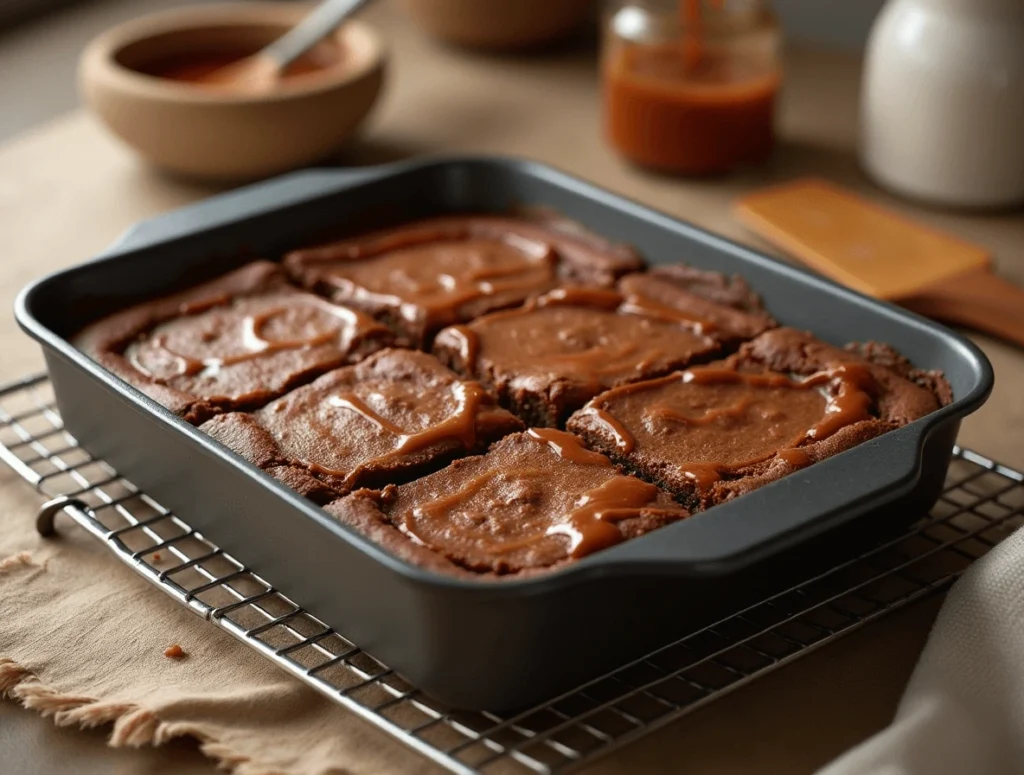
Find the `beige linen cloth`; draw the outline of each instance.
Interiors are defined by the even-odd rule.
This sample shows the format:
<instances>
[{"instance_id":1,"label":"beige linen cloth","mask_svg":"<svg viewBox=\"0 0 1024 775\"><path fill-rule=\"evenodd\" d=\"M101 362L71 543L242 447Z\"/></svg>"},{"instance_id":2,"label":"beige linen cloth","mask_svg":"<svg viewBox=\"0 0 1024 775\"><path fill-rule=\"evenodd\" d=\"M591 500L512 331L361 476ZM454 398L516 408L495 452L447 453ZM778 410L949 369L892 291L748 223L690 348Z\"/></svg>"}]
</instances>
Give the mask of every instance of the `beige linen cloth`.
<instances>
[{"instance_id":1,"label":"beige linen cloth","mask_svg":"<svg viewBox=\"0 0 1024 775\"><path fill-rule=\"evenodd\" d=\"M158 745L181 735L199 739L202 751L239 775L336 775L340 773L435 773L438 768L290 677L263 658L165 596L118 563L102 545L59 516L60 537L46 540L36 535L31 514L22 509L0 511L0 526L0 692L54 719L60 725L90 727L111 724L110 743L115 746ZM0 463L0 496L18 487L31 491ZM165 658L163 650L177 642L189 655L181 661Z\"/></svg>"},{"instance_id":2,"label":"beige linen cloth","mask_svg":"<svg viewBox=\"0 0 1024 775\"><path fill-rule=\"evenodd\" d=\"M890 727L846 754L819 775L1018 775L1024 771L1024 530L1019 530L969 569L951 592L942 609Z\"/></svg>"}]
</instances>

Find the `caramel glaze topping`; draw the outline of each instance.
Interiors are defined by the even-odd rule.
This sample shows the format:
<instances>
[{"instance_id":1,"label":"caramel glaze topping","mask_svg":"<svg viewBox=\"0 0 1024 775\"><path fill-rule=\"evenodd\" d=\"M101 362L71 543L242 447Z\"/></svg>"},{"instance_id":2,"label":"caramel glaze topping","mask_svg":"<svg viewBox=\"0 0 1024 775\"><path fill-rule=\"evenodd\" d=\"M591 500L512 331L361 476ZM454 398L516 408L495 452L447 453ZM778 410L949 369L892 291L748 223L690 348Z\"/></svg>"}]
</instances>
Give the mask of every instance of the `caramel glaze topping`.
<instances>
[{"instance_id":1,"label":"caramel glaze topping","mask_svg":"<svg viewBox=\"0 0 1024 775\"><path fill-rule=\"evenodd\" d=\"M545 428L534 428L526 432L530 437L547 445L561 458L577 464L603 466L608 467L612 465L610 460L603 455L586 449L575 436L567 432Z\"/></svg>"},{"instance_id":2,"label":"caramel glaze topping","mask_svg":"<svg viewBox=\"0 0 1024 775\"><path fill-rule=\"evenodd\" d=\"M633 533L624 525L641 520L648 529L689 515L656 486L619 473L605 456L586 450L572 434L550 429L538 429L510 436L493 446L487 455L458 461L443 471L394 489L389 513L393 523L414 540L444 554L466 567L511 572L525 567L549 565L567 557L578 558L620 542Z\"/></svg>"},{"instance_id":3,"label":"caramel glaze topping","mask_svg":"<svg viewBox=\"0 0 1024 775\"><path fill-rule=\"evenodd\" d=\"M124 353L134 367L147 376L161 382L173 384L181 378L209 379L217 377L226 368L286 351L301 351L335 343L345 350L358 331L377 327L376 323L363 314L329 303L310 295L291 292L276 292L253 297L208 299L199 304L181 306L181 317L160 325L148 335L130 344Z\"/></svg>"},{"instance_id":4,"label":"caramel glaze topping","mask_svg":"<svg viewBox=\"0 0 1024 775\"><path fill-rule=\"evenodd\" d=\"M713 333L723 341L737 343L751 339L774 325L774 321L760 308L760 301L741 280L680 265L657 266L646 272L629 275L620 279L616 287L646 314L669 320L689 321L700 333Z\"/></svg>"},{"instance_id":5,"label":"caramel glaze topping","mask_svg":"<svg viewBox=\"0 0 1024 775\"><path fill-rule=\"evenodd\" d=\"M301 462L312 472L341 480L347 485L357 480L368 467L387 467L398 460L444 442L456 442L462 449L471 450L477 446L477 420L484 409L495 410L493 400L477 382L460 382L428 354L400 351L384 351L352 369L334 371L305 387L297 389L255 413L261 425L269 431L286 455Z\"/></svg>"},{"instance_id":6,"label":"caramel glaze topping","mask_svg":"<svg viewBox=\"0 0 1024 775\"><path fill-rule=\"evenodd\" d=\"M742 384L754 387L805 389L829 386L824 418L806 432L806 440L813 441L827 438L845 426L871 418L872 394L877 392L878 386L869 368L860 364L843 363L796 380L777 374L753 374L727 369L708 367L691 369L683 374L684 383L707 385L727 383ZM743 412L746 407L742 406L738 411Z\"/></svg>"},{"instance_id":7,"label":"caramel glaze topping","mask_svg":"<svg viewBox=\"0 0 1024 775\"><path fill-rule=\"evenodd\" d=\"M348 479L357 476L366 465L382 466L392 460L417 452L440 442L452 439L457 440L464 449L473 449L476 444L476 420L482 400L487 397L487 393L479 384L472 382L459 382L452 386L452 394L455 399L455 407L445 419L420 431L405 431L383 418L352 395L332 396L330 402L333 406L354 411L394 437L394 446L392 450L360 465L348 472L329 469L313 463L307 463L315 471Z\"/></svg>"},{"instance_id":8,"label":"caramel glaze topping","mask_svg":"<svg viewBox=\"0 0 1024 775\"><path fill-rule=\"evenodd\" d=\"M678 323L689 327L697 334L701 335L714 334L717 330L716 324L707 318L703 318L691 312L661 303L647 297L638 295L627 295L620 309L623 313L643 315L673 323Z\"/></svg>"},{"instance_id":9,"label":"caramel glaze topping","mask_svg":"<svg viewBox=\"0 0 1024 775\"><path fill-rule=\"evenodd\" d=\"M529 236L517 232L506 223L494 224L469 218L448 223L418 225L383 234L296 252L288 260L291 267L310 267L316 264L329 265L325 281L342 298L362 307L397 307L405 320L416 321L425 313L435 318L435 326L462 320L461 307L483 298L507 298L503 306L521 301L531 294L546 291L556 283L557 255L555 247L536 229L530 230Z\"/></svg>"},{"instance_id":10,"label":"caramel glaze topping","mask_svg":"<svg viewBox=\"0 0 1024 775\"><path fill-rule=\"evenodd\" d=\"M616 476L578 499L575 510L569 513L565 522L553 525L546 530L546 535L564 535L570 538L569 555L578 558L621 542L625 538L615 522L636 517L640 511L654 502L658 493L657 487L631 476Z\"/></svg>"},{"instance_id":11,"label":"caramel glaze topping","mask_svg":"<svg viewBox=\"0 0 1024 775\"><path fill-rule=\"evenodd\" d=\"M524 309L530 309L538 307L567 306L584 306L613 311L617 310L623 302L623 296L616 291L597 288L568 287L556 289L536 299Z\"/></svg>"},{"instance_id":12,"label":"caramel glaze topping","mask_svg":"<svg viewBox=\"0 0 1024 775\"><path fill-rule=\"evenodd\" d=\"M620 452L629 455L638 445L637 435L641 435L645 446L658 447L662 458L679 461L680 472L704 492L720 479L722 470L742 468L777 455L796 469L810 464L813 458L800 446L828 438L846 426L872 419L873 399L879 388L868 366L842 362L805 377L793 378L780 373L739 371L727 366L696 367L667 377L613 389L592 400L583 411L598 419L611 433Z\"/></svg>"},{"instance_id":13,"label":"caramel glaze topping","mask_svg":"<svg viewBox=\"0 0 1024 775\"><path fill-rule=\"evenodd\" d=\"M625 314L643 316L681 325L699 335L712 334L716 329L716 325L709 320L690 313L685 310L663 304L654 299L642 295L631 293L623 294L615 291L589 288L570 287L557 289L535 300L535 306L563 305L568 306L589 306Z\"/></svg>"},{"instance_id":14,"label":"caramel glaze topping","mask_svg":"<svg viewBox=\"0 0 1024 775\"><path fill-rule=\"evenodd\" d=\"M686 356L711 352L717 347L714 341L698 333L702 326L680 315L648 314L647 301L623 296L615 291L587 288L562 288L541 296L519 308L490 314L470 324L450 327L439 336L442 346L456 351L466 371L475 372L481 356L499 361L503 370L524 375L542 374L572 379L599 389L631 380L651 370L665 372L665 364L686 361Z\"/></svg>"}]
</instances>

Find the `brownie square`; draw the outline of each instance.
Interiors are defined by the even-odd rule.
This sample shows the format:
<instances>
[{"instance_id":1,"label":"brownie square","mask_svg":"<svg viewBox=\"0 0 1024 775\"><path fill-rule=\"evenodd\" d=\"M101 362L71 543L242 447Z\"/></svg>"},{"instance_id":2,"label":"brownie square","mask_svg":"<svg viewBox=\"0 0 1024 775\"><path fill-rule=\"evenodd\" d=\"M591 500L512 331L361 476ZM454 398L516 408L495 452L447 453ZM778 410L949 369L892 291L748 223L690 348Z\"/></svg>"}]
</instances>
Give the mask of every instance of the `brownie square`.
<instances>
[{"instance_id":1,"label":"brownie square","mask_svg":"<svg viewBox=\"0 0 1024 775\"><path fill-rule=\"evenodd\" d=\"M584 449L576 436L552 429L535 429L499 440L485 455L461 459L427 477L378 492L362 490L325 507L328 512L410 562L446 572L488 574L525 574L557 566L690 516L660 488L620 472L606 456Z\"/></svg>"},{"instance_id":2,"label":"brownie square","mask_svg":"<svg viewBox=\"0 0 1024 775\"><path fill-rule=\"evenodd\" d=\"M390 330L362 313L329 302L289 285L283 269L267 261L257 261L202 285L121 311L85 328L72 340L76 346L103 366L188 421L197 425L220 411L256 408L293 387L339 365L354 362L394 341Z\"/></svg>"},{"instance_id":3,"label":"brownie square","mask_svg":"<svg viewBox=\"0 0 1024 775\"><path fill-rule=\"evenodd\" d=\"M467 321L493 310L515 306L564 282L609 286L621 275L642 269L642 262L632 249L580 231L570 231L548 222L493 216L462 216L427 220L294 252L285 257L286 268L299 283L334 300L359 309L392 327L403 345L426 348L438 330L451 324Z\"/></svg>"},{"instance_id":4,"label":"brownie square","mask_svg":"<svg viewBox=\"0 0 1024 775\"><path fill-rule=\"evenodd\" d=\"M669 376L614 389L596 397L570 419L568 428L582 437L590 448L603 452L630 471L667 489L693 509L726 501L930 413L949 399L948 387L939 375L915 372L890 348L872 344L859 353L830 346L803 332L782 328L770 331L742 346L737 354L720 363L695 367Z\"/></svg>"},{"instance_id":5,"label":"brownie square","mask_svg":"<svg viewBox=\"0 0 1024 775\"><path fill-rule=\"evenodd\" d=\"M572 288L555 290L518 309L497 312L442 331L435 340L434 352L457 372L478 379L498 396L500 402L532 426L557 427L592 397L610 388L664 374L716 355L721 347L715 337L695 332L693 322L667 318L660 314L649 314L616 291Z\"/></svg>"},{"instance_id":6,"label":"brownie square","mask_svg":"<svg viewBox=\"0 0 1024 775\"><path fill-rule=\"evenodd\" d=\"M698 269L680 264L654 267L645 272L627 275L619 280L617 287L621 293L650 314L693 323L701 333L712 335L725 347L730 349L776 326L774 319L767 313L759 296L753 292L742 278Z\"/></svg>"},{"instance_id":7,"label":"brownie square","mask_svg":"<svg viewBox=\"0 0 1024 775\"><path fill-rule=\"evenodd\" d=\"M464 382L432 356L417 351L386 349L357 364L327 373L308 385L296 389L255 412L222 414L201 425L202 430L304 495L322 504L359 487L379 487L408 480L438 469L460 456L484 452L493 441L523 428L521 421L497 406L495 401L478 383Z\"/></svg>"}]
</instances>

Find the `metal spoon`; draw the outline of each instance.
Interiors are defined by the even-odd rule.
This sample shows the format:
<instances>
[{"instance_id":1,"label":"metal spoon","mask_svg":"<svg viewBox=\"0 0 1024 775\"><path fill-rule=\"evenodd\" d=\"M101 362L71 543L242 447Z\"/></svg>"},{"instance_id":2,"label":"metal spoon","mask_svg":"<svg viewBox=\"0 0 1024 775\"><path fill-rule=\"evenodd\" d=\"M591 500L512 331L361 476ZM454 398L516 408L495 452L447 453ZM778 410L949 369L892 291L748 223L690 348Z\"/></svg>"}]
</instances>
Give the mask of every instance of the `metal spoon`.
<instances>
[{"instance_id":1,"label":"metal spoon","mask_svg":"<svg viewBox=\"0 0 1024 775\"><path fill-rule=\"evenodd\" d=\"M325 0L288 32L258 52L216 70L197 80L200 84L223 87L229 87L256 92L267 90L275 85L286 68L337 28L371 0Z\"/></svg>"}]
</instances>

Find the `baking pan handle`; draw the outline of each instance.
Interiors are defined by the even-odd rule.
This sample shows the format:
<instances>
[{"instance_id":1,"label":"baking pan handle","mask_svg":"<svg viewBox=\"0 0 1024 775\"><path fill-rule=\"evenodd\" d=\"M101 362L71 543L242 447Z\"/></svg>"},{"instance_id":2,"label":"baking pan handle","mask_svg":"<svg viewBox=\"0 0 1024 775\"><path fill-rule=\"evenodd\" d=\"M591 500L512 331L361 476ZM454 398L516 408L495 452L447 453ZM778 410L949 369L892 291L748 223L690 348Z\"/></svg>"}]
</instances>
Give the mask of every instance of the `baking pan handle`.
<instances>
[{"instance_id":1,"label":"baking pan handle","mask_svg":"<svg viewBox=\"0 0 1024 775\"><path fill-rule=\"evenodd\" d=\"M269 180L230 191L137 223L121 235L110 248L97 258L103 258L138 250L162 242L222 226L335 192L386 174L388 165L358 168L334 169L310 169L287 174Z\"/></svg>"}]
</instances>

